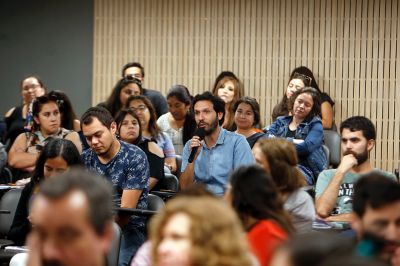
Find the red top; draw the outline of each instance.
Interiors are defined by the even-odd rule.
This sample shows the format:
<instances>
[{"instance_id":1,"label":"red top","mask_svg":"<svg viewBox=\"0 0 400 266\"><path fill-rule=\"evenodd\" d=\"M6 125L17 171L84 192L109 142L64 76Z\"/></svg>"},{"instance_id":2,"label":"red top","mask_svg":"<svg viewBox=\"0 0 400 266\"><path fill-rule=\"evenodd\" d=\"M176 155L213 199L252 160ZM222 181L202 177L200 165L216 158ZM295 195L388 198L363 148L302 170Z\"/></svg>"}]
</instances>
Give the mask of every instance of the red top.
<instances>
[{"instance_id":1,"label":"red top","mask_svg":"<svg viewBox=\"0 0 400 266\"><path fill-rule=\"evenodd\" d=\"M269 220L261 220L251 228L247 235L250 246L253 253L257 258L261 266L268 266L275 250L278 245L285 241L288 237L286 232L278 225L274 222Z\"/></svg>"}]
</instances>

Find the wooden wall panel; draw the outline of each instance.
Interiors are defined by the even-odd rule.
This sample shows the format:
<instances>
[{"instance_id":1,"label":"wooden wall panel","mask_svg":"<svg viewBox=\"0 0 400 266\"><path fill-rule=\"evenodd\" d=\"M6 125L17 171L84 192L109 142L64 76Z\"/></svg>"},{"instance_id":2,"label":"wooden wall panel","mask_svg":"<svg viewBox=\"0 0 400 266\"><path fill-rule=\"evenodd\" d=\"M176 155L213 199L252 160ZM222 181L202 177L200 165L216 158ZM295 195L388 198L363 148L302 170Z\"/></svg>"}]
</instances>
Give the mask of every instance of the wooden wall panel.
<instances>
[{"instance_id":1,"label":"wooden wall panel","mask_svg":"<svg viewBox=\"0 0 400 266\"><path fill-rule=\"evenodd\" d=\"M130 0L95 0L94 60L93 75L93 105L106 99L120 75L121 67L128 61L140 61L146 68L145 87L158 89L164 93L174 84L186 84L193 94L210 89L216 76L223 70L232 70L243 80L247 94L259 99L264 124L270 123L272 109L282 96L291 71L295 66L306 65L313 70L321 88L335 100L335 120L337 125L347 117L355 115L366 115L376 124L378 135L377 145L372 154L372 160L375 166L391 171L399 166L400 133L400 108L396 101L400 99L400 68L398 64L400 55L399 38L400 23L399 19L400 7L397 0L248 0L150 0L146 1Z\"/></svg>"}]
</instances>

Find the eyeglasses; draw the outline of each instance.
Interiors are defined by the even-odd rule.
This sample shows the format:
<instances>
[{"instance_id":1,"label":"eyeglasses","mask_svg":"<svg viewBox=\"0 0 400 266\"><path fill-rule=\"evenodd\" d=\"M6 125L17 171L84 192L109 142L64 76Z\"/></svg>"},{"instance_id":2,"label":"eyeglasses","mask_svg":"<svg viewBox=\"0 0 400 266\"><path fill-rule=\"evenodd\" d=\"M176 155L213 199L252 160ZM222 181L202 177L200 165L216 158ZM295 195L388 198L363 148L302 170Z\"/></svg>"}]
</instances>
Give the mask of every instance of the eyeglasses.
<instances>
[{"instance_id":1,"label":"eyeglasses","mask_svg":"<svg viewBox=\"0 0 400 266\"><path fill-rule=\"evenodd\" d=\"M139 74L128 74L130 75L126 75L124 78L129 81L138 81L141 85L141 75Z\"/></svg>"},{"instance_id":2,"label":"eyeglasses","mask_svg":"<svg viewBox=\"0 0 400 266\"><path fill-rule=\"evenodd\" d=\"M308 83L304 85L309 86L310 86L312 81L312 78L311 77L304 74L302 74L297 72L296 71L293 75L292 79L299 78L307 82Z\"/></svg>"},{"instance_id":3,"label":"eyeglasses","mask_svg":"<svg viewBox=\"0 0 400 266\"><path fill-rule=\"evenodd\" d=\"M138 108L132 107L129 108L135 112L135 113L140 112L142 113L143 112L147 109L147 106L143 105L139 105L141 106L136 107Z\"/></svg>"}]
</instances>

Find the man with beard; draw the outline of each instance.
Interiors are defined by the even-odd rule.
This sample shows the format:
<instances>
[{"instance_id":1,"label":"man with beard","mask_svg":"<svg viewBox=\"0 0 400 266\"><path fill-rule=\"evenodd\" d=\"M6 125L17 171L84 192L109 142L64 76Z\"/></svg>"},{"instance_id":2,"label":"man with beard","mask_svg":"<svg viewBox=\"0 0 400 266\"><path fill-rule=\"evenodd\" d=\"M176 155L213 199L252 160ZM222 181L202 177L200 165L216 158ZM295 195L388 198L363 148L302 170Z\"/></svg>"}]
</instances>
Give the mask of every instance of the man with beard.
<instances>
[{"instance_id":1,"label":"man with beard","mask_svg":"<svg viewBox=\"0 0 400 266\"><path fill-rule=\"evenodd\" d=\"M373 172L362 178L355 184L353 206L353 214L351 224L353 229L356 231L359 242L357 250L360 255L372 257L376 256L381 258L395 266L400 266L400 184L383 176L379 173Z\"/></svg>"},{"instance_id":2,"label":"man with beard","mask_svg":"<svg viewBox=\"0 0 400 266\"><path fill-rule=\"evenodd\" d=\"M90 147L82 153L82 159L86 167L90 170L98 174L106 177L112 184L115 190L114 201L116 205L125 208L147 209L148 184L149 180L149 165L145 154L139 147L117 140L116 135L117 126L109 111L102 107L91 107L81 116L81 123L82 131ZM146 221L144 217L132 216L127 224L123 226L122 231L123 236L121 245L120 258L120 265L127 265L132 257L140 246L145 240L145 225Z\"/></svg>"},{"instance_id":3,"label":"man with beard","mask_svg":"<svg viewBox=\"0 0 400 266\"><path fill-rule=\"evenodd\" d=\"M228 182L228 177L232 171L240 166L254 164L255 162L249 144L243 136L226 130L221 127L224 120L225 108L225 104L223 100L207 92L194 96L193 103L193 109L197 126L204 129L205 136L203 141L199 136L195 136L185 144L182 159L181 175L180 180L181 188L185 188L194 182L202 183L206 185L207 189L216 195L221 196L224 194L225 188ZM190 154L193 149L197 149L195 155L193 162L188 162Z\"/></svg>"},{"instance_id":4,"label":"man with beard","mask_svg":"<svg viewBox=\"0 0 400 266\"><path fill-rule=\"evenodd\" d=\"M318 215L328 221L335 222L346 222L341 225L347 226L350 221L352 209L353 187L357 180L364 175L373 172L377 172L384 176L396 179L394 175L377 169L373 168L369 160L369 153L375 145L376 134L374 125L368 118L360 116L354 116L343 121L340 127L341 137L341 147L343 155L341 162L337 169L332 169L321 172L318 178L316 186L316 210Z\"/></svg>"}]
</instances>

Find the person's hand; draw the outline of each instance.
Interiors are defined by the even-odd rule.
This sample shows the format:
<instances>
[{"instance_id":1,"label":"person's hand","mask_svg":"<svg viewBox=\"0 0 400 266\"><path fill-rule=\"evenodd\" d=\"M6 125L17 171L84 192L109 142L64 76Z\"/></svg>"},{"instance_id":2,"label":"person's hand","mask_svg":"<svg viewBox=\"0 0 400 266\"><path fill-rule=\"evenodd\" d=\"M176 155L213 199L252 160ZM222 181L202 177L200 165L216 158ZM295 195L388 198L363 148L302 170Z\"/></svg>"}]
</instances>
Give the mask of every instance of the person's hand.
<instances>
[{"instance_id":1,"label":"person's hand","mask_svg":"<svg viewBox=\"0 0 400 266\"><path fill-rule=\"evenodd\" d=\"M357 166L358 163L356 157L352 154L346 154L348 155L344 155L337 170L343 172L341 173L346 173L355 166Z\"/></svg>"},{"instance_id":2,"label":"person's hand","mask_svg":"<svg viewBox=\"0 0 400 266\"><path fill-rule=\"evenodd\" d=\"M198 148L196 154L194 160L196 160L198 155L200 154L201 150L201 148L199 148L202 144L202 140L197 136L193 136L192 139L190 146L190 150L193 150L191 149L198 147L196 148Z\"/></svg>"}]
</instances>

